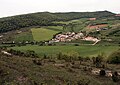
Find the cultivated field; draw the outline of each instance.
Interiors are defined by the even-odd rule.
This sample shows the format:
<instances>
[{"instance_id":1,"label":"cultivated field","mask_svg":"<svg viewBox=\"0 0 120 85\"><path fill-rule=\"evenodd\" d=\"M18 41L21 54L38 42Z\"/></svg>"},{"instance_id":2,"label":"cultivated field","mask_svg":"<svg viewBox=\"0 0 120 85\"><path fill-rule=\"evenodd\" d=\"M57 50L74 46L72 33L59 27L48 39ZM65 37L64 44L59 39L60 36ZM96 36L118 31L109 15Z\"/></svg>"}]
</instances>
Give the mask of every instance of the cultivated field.
<instances>
[{"instance_id":1,"label":"cultivated field","mask_svg":"<svg viewBox=\"0 0 120 85\"><path fill-rule=\"evenodd\" d=\"M25 32L20 34L19 34L15 36L15 41L19 41L17 42L22 41L33 41L33 37L31 33L29 32Z\"/></svg>"},{"instance_id":2,"label":"cultivated field","mask_svg":"<svg viewBox=\"0 0 120 85\"><path fill-rule=\"evenodd\" d=\"M54 27L53 29L49 27L47 28L33 28L31 29L33 37L34 40L37 41L41 41L48 40L52 39L53 35L61 31L58 31L57 26L56 29Z\"/></svg>"},{"instance_id":3,"label":"cultivated field","mask_svg":"<svg viewBox=\"0 0 120 85\"><path fill-rule=\"evenodd\" d=\"M42 46L32 45L28 45L26 46L16 47L12 47L12 49L18 50L22 51L33 50L40 56L43 56L44 54L48 55L53 56L59 53L60 52L66 53L70 53L74 51L79 53L80 55L85 57L90 56L90 57L94 56L98 56L96 55L103 53L107 56L109 55L114 51L120 48L119 46L86 46L88 45L84 46L68 46L70 45L66 46Z\"/></svg>"}]
</instances>

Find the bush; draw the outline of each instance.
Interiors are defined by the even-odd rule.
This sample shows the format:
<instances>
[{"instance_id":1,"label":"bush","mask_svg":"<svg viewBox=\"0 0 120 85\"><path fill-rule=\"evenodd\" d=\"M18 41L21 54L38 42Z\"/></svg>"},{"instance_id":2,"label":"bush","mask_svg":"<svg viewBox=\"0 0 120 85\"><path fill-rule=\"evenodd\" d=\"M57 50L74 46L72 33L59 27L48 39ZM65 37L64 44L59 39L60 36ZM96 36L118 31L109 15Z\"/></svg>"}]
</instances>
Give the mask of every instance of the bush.
<instances>
[{"instance_id":1,"label":"bush","mask_svg":"<svg viewBox=\"0 0 120 85\"><path fill-rule=\"evenodd\" d=\"M108 58L108 62L114 64L120 64L120 50L117 51L112 53Z\"/></svg>"},{"instance_id":2,"label":"bush","mask_svg":"<svg viewBox=\"0 0 120 85\"><path fill-rule=\"evenodd\" d=\"M103 54L100 55L96 56L98 57L94 57L92 58L93 64L95 64L97 68L102 66L102 63L104 59Z\"/></svg>"},{"instance_id":3,"label":"bush","mask_svg":"<svg viewBox=\"0 0 120 85\"><path fill-rule=\"evenodd\" d=\"M67 53L62 53L60 52L57 56L59 60L63 60L62 59L66 61L70 61L70 62L75 60L79 60L78 56L79 58L79 53L75 52L76 51L72 51Z\"/></svg>"},{"instance_id":4,"label":"bush","mask_svg":"<svg viewBox=\"0 0 120 85\"><path fill-rule=\"evenodd\" d=\"M75 44L75 46L79 46L79 44Z\"/></svg>"},{"instance_id":5,"label":"bush","mask_svg":"<svg viewBox=\"0 0 120 85\"><path fill-rule=\"evenodd\" d=\"M100 76L105 76L106 74L105 70L100 70Z\"/></svg>"},{"instance_id":6,"label":"bush","mask_svg":"<svg viewBox=\"0 0 120 85\"><path fill-rule=\"evenodd\" d=\"M112 76L112 80L115 82L118 82L119 80L118 73L116 72L114 72Z\"/></svg>"},{"instance_id":7,"label":"bush","mask_svg":"<svg viewBox=\"0 0 120 85\"><path fill-rule=\"evenodd\" d=\"M33 63L37 65L43 65L41 60L33 60Z\"/></svg>"}]
</instances>

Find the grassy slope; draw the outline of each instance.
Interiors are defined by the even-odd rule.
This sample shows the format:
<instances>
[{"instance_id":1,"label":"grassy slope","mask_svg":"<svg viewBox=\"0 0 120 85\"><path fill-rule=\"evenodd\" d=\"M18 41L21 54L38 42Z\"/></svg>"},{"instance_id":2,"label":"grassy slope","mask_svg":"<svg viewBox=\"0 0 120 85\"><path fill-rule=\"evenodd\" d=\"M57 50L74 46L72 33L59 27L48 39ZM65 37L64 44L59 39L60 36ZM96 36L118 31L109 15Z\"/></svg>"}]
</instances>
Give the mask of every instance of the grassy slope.
<instances>
[{"instance_id":1,"label":"grassy slope","mask_svg":"<svg viewBox=\"0 0 120 85\"><path fill-rule=\"evenodd\" d=\"M82 70L84 65L80 65L78 64L80 68L79 69L75 69L69 66L70 67L58 67L54 65L54 63L45 60L46 63L43 63L43 65L38 65L32 62L36 58L15 57L17 56L8 57L4 55L3 55L1 56L0 57L0 70L1 74L0 75L0 85L43 85L42 83L44 83L44 85L68 85L68 84L73 85L77 85L77 81L81 81L82 84L82 82L84 83L81 85L86 85L88 84L83 84L85 83L89 81L89 85L118 85L118 84L111 82L113 81L109 78L101 77L97 77L93 75L91 75L86 72ZM58 61L58 63L60 62L65 65L67 63L61 62L63 61ZM39 58L38 60L40 60ZM87 63L86 64L87 66Z\"/></svg>"},{"instance_id":2,"label":"grassy slope","mask_svg":"<svg viewBox=\"0 0 120 85\"><path fill-rule=\"evenodd\" d=\"M47 29L57 31L62 32L63 31L63 27L61 26L46 26L48 27L44 27Z\"/></svg>"},{"instance_id":3,"label":"grassy slope","mask_svg":"<svg viewBox=\"0 0 120 85\"><path fill-rule=\"evenodd\" d=\"M33 28L31 29L33 37L35 41L41 41L48 40L52 39L53 35L59 32L60 31L50 30L52 29L39 28Z\"/></svg>"},{"instance_id":4,"label":"grassy slope","mask_svg":"<svg viewBox=\"0 0 120 85\"><path fill-rule=\"evenodd\" d=\"M65 24L67 25L63 27L65 32L71 31L78 32L84 29L86 26L84 22L87 22L88 18L83 18L81 19L77 19L69 21L63 22L56 22L59 23Z\"/></svg>"},{"instance_id":5,"label":"grassy slope","mask_svg":"<svg viewBox=\"0 0 120 85\"><path fill-rule=\"evenodd\" d=\"M33 41L33 37L31 33L27 32L23 32L25 33L19 34L16 36L15 37L15 41Z\"/></svg>"},{"instance_id":6,"label":"grassy slope","mask_svg":"<svg viewBox=\"0 0 120 85\"><path fill-rule=\"evenodd\" d=\"M18 50L24 51L29 50L33 50L39 55L44 55L45 54L52 55L56 54L60 52L70 52L74 51L78 52L81 56L95 56L101 53L106 53L104 54L108 55L119 48L118 46L38 46L34 45L34 46L29 45L27 46L17 47L13 47L13 49Z\"/></svg>"}]
</instances>

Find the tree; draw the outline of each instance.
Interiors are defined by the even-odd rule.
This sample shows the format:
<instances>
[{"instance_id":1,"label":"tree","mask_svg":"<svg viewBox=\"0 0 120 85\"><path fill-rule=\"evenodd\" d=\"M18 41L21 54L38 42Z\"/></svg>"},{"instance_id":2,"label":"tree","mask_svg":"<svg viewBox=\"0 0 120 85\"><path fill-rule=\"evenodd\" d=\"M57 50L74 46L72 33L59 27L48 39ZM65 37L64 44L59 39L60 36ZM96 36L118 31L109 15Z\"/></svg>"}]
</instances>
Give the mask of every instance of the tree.
<instances>
[{"instance_id":1,"label":"tree","mask_svg":"<svg viewBox=\"0 0 120 85\"><path fill-rule=\"evenodd\" d=\"M31 57L34 58L39 56L34 52L36 51L31 50L27 50L26 53L26 57Z\"/></svg>"},{"instance_id":2,"label":"tree","mask_svg":"<svg viewBox=\"0 0 120 85\"><path fill-rule=\"evenodd\" d=\"M97 68L98 67L101 67L102 65L103 59L103 55L101 54L96 57L93 57L92 60L93 60L93 64L95 64Z\"/></svg>"},{"instance_id":3,"label":"tree","mask_svg":"<svg viewBox=\"0 0 120 85\"><path fill-rule=\"evenodd\" d=\"M59 57L57 58L61 60L62 58L63 60L71 62L71 61L78 60L79 55L80 54L74 51L70 51L72 52L65 53L61 53L61 51L57 56Z\"/></svg>"},{"instance_id":4,"label":"tree","mask_svg":"<svg viewBox=\"0 0 120 85\"><path fill-rule=\"evenodd\" d=\"M111 63L116 64L120 64L120 50L113 52L108 58L108 62Z\"/></svg>"}]
</instances>

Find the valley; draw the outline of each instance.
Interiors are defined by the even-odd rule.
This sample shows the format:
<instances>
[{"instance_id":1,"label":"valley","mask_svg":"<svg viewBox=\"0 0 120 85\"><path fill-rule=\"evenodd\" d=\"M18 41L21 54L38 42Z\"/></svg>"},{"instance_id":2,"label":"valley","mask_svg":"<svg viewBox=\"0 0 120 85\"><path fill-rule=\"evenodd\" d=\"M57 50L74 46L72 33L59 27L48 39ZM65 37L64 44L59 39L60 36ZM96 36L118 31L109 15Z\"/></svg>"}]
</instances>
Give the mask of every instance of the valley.
<instances>
[{"instance_id":1,"label":"valley","mask_svg":"<svg viewBox=\"0 0 120 85\"><path fill-rule=\"evenodd\" d=\"M0 84L3 85L119 85L120 81L120 66L119 68L120 62L120 17L114 13L107 11L99 11L95 12L78 12L58 13L42 12L26 14L3 18L0 18L0 79Z\"/></svg>"}]
</instances>

